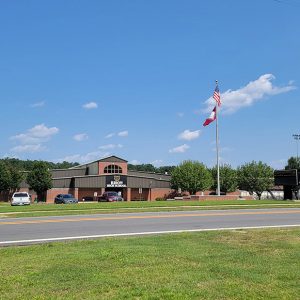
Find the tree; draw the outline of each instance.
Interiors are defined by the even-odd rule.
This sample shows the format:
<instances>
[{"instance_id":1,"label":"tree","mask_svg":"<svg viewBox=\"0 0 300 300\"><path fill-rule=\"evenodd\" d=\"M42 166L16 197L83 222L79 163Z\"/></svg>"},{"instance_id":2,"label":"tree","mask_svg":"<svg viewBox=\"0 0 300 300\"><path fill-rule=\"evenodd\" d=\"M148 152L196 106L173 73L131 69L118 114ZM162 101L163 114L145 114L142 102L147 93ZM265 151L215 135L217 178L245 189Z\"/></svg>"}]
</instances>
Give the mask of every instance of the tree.
<instances>
[{"instance_id":1,"label":"tree","mask_svg":"<svg viewBox=\"0 0 300 300\"><path fill-rule=\"evenodd\" d=\"M19 190L21 183L24 179L24 173L19 169L13 166L8 166L8 167L10 174L10 182L9 187L12 193L16 191L17 190Z\"/></svg>"},{"instance_id":2,"label":"tree","mask_svg":"<svg viewBox=\"0 0 300 300\"><path fill-rule=\"evenodd\" d=\"M156 170L156 168L151 164L137 164L139 165L128 164L128 170L137 171L151 172L155 172Z\"/></svg>"},{"instance_id":3,"label":"tree","mask_svg":"<svg viewBox=\"0 0 300 300\"><path fill-rule=\"evenodd\" d=\"M212 176L209 170L201 163L197 161L192 161L188 160L183 162L172 171L171 176L171 184L173 188L178 190L179 188L183 191L187 191L191 194L195 194L198 191L203 191L210 188L212 184Z\"/></svg>"},{"instance_id":4,"label":"tree","mask_svg":"<svg viewBox=\"0 0 300 300\"><path fill-rule=\"evenodd\" d=\"M1 161L0 164L0 192L8 192L10 188L11 180L11 176L9 168L5 162Z\"/></svg>"},{"instance_id":5,"label":"tree","mask_svg":"<svg viewBox=\"0 0 300 300\"><path fill-rule=\"evenodd\" d=\"M20 160L16 158L3 158L5 159L0 159L0 162L5 162L7 165L12 166L17 169L20 170L28 170L26 171L32 170L33 167L35 162L37 162L38 161L26 160ZM56 163L44 161L42 162L46 163L49 169L65 169L77 166L80 164L76 162L74 163L64 161L60 163Z\"/></svg>"},{"instance_id":6,"label":"tree","mask_svg":"<svg viewBox=\"0 0 300 300\"><path fill-rule=\"evenodd\" d=\"M234 192L238 188L237 171L227 164L225 164L220 166L220 190L225 193L230 192ZM212 189L216 189L217 187L217 167L213 167L211 171L214 182L213 181Z\"/></svg>"},{"instance_id":7,"label":"tree","mask_svg":"<svg viewBox=\"0 0 300 300\"><path fill-rule=\"evenodd\" d=\"M175 168L175 166L162 166L157 168L156 167L157 173L166 173L171 174L172 172Z\"/></svg>"},{"instance_id":8,"label":"tree","mask_svg":"<svg viewBox=\"0 0 300 300\"><path fill-rule=\"evenodd\" d=\"M128 170L133 171L140 171L149 172L162 173L166 173L170 174L175 167L176 166L166 166L156 167L151 164L137 164L139 165L128 164Z\"/></svg>"},{"instance_id":9,"label":"tree","mask_svg":"<svg viewBox=\"0 0 300 300\"><path fill-rule=\"evenodd\" d=\"M258 196L260 200L262 192L267 190L271 188L274 184L274 179L273 170L269 165L265 164L260 161L258 163L254 161L243 165L238 168L238 180L239 188L247 191L251 193L255 192Z\"/></svg>"},{"instance_id":10,"label":"tree","mask_svg":"<svg viewBox=\"0 0 300 300\"><path fill-rule=\"evenodd\" d=\"M300 158L296 157L291 157L288 159L288 163L285 167L286 170L293 169L300 169Z\"/></svg>"},{"instance_id":11,"label":"tree","mask_svg":"<svg viewBox=\"0 0 300 300\"><path fill-rule=\"evenodd\" d=\"M33 165L33 169L29 172L27 176L27 180L26 180L30 187L30 188L34 190L37 194L38 201L42 201L46 191L52 188L52 181L51 174L46 163L41 161L35 161Z\"/></svg>"},{"instance_id":12,"label":"tree","mask_svg":"<svg viewBox=\"0 0 300 300\"><path fill-rule=\"evenodd\" d=\"M52 167L51 165L51 169L65 169L77 166L80 164L76 162L74 163L69 162L65 161L62 161L64 162L54 164L54 162Z\"/></svg>"},{"instance_id":13,"label":"tree","mask_svg":"<svg viewBox=\"0 0 300 300\"><path fill-rule=\"evenodd\" d=\"M24 177L23 173L18 169L16 165L8 163L8 161L6 160L1 160L0 163L0 193L2 193L4 197L4 198L8 198L10 193L12 193L19 189L20 187L21 182L23 181Z\"/></svg>"}]
</instances>

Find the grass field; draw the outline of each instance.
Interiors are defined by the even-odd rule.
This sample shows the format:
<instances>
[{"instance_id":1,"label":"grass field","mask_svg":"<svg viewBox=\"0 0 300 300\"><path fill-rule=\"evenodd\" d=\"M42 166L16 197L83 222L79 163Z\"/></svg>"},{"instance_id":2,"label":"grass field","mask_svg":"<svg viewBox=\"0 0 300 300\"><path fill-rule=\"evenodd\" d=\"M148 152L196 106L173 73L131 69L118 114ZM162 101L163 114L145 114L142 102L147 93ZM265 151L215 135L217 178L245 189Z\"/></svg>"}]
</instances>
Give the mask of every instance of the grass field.
<instances>
[{"instance_id":1,"label":"grass field","mask_svg":"<svg viewBox=\"0 0 300 300\"><path fill-rule=\"evenodd\" d=\"M300 299L300 229L268 229L264 230L247 230L175 234L137 238L111 238L89 241L81 241L66 243L55 243L22 247L0 248L0 299L7 299L294 299Z\"/></svg>"},{"instance_id":2,"label":"grass field","mask_svg":"<svg viewBox=\"0 0 300 300\"><path fill-rule=\"evenodd\" d=\"M105 203L82 203L74 205L37 204L33 204L29 206L12 207L7 203L0 203L0 218L11 217L27 217L40 216L63 215L94 214L99 213L115 213L135 211L161 211L182 210L205 209L220 209L243 208L253 208L276 207L300 207L300 202L293 201L273 200L231 200L213 201L207 200L209 201L162 201L146 202L142 201Z\"/></svg>"}]
</instances>

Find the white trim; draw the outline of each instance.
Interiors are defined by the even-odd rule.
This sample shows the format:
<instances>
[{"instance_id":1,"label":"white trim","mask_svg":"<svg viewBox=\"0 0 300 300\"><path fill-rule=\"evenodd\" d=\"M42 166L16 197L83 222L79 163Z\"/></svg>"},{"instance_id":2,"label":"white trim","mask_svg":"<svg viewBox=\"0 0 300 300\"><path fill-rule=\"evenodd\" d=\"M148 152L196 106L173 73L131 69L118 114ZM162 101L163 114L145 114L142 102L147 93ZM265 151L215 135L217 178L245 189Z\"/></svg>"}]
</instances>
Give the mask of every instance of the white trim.
<instances>
[{"instance_id":1,"label":"white trim","mask_svg":"<svg viewBox=\"0 0 300 300\"><path fill-rule=\"evenodd\" d=\"M168 234L188 232L196 232L217 231L234 230L249 229L253 229L276 228L287 228L300 227L300 224L296 224L294 225L278 225L256 226L235 227L225 228L215 228L199 229L181 230L159 231L144 232L128 233L124 233L108 234L83 236L65 237L48 238L42 239L21 240L13 241L4 241L0 242L0 245L16 244L33 243L48 242L61 241L70 240L91 239L109 237L135 236L151 235L162 234Z\"/></svg>"}]
</instances>

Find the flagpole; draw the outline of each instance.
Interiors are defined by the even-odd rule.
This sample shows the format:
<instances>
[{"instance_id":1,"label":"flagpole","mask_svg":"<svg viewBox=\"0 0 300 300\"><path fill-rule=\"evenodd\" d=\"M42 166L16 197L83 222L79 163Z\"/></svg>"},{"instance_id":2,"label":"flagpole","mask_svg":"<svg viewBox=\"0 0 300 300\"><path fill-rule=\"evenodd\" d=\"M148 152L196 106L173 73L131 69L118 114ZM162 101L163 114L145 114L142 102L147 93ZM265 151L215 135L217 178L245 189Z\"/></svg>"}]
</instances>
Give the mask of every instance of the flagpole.
<instances>
[{"instance_id":1,"label":"flagpole","mask_svg":"<svg viewBox=\"0 0 300 300\"><path fill-rule=\"evenodd\" d=\"M219 140L218 123L218 102L216 105L216 144L217 162L217 190L216 192L217 196L220 196L220 177L219 160ZM218 87L218 82L216 79L216 87Z\"/></svg>"}]
</instances>

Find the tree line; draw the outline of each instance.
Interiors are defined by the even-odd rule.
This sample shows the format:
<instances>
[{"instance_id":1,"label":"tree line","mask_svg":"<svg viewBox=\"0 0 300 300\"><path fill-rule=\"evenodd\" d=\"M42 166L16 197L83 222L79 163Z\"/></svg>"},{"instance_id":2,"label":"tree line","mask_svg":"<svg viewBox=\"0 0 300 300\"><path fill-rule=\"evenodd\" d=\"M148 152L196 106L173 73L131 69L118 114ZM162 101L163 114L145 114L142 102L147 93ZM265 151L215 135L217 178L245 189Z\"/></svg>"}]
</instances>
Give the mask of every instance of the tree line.
<instances>
[{"instance_id":1,"label":"tree line","mask_svg":"<svg viewBox=\"0 0 300 300\"><path fill-rule=\"evenodd\" d=\"M271 189L274 185L274 169L262 162L251 161L253 162L243 164L236 169L227 164L220 165L220 189L224 194L235 191L238 189L247 191L251 194L256 193L259 199L264 191L269 191L273 198ZM191 194L194 194L199 191L210 190L217 190L217 169L216 167L209 169L204 164L197 161L184 161L172 171L171 184L173 189L187 191ZM291 169L300 169L300 158L290 157L285 168L286 170Z\"/></svg>"},{"instance_id":2,"label":"tree line","mask_svg":"<svg viewBox=\"0 0 300 300\"><path fill-rule=\"evenodd\" d=\"M64 161L60 163L56 163L47 161L35 160L22 160L15 158L4 158L0 160L1 165L2 163L13 168L17 169L21 171L28 171L32 170L37 162L42 162L50 169L65 169L73 167L79 165L78 161L73 163L71 162Z\"/></svg>"},{"instance_id":3,"label":"tree line","mask_svg":"<svg viewBox=\"0 0 300 300\"><path fill-rule=\"evenodd\" d=\"M133 171L140 171L147 172L160 173L164 174L166 173L171 174L171 173L174 169L177 166L166 166L156 167L151 164L139 164L135 165L131 164L128 164L128 170Z\"/></svg>"},{"instance_id":4,"label":"tree line","mask_svg":"<svg viewBox=\"0 0 300 300\"><path fill-rule=\"evenodd\" d=\"M0 160L0 193L2 197L7 200L14 192L19 190L22 182L25 181L29 186L33 190L37 193L38 200L45 200L45 193L47 190L52 188L52 178L48 163L43 161L33 161L31 165L31 169L29 171L25 171L19 168L14 164L10 164L8 160Z\"/></svg>"},{"instance_id":5,"label":"tree line","mask_svg":"<svg viewBox=\"0 0 300 300\"><path fill-rule=\"evenodd\" d=\"M14 192L20 189L20 186L23 181L26 181L31 188L36 191L39 199L43 199L45 191L52 187L51 174L49 170L52 169L63 169L73 167L79 165L79 163L72 163L65 161L61 163L55 163L46 161L32 160L22 160L15 158L5 158L0 160L0 193L4 199L8 199Z\"/></svg>"},{"instance_id":6,"label":"tree line","mask_svg":"<svg viewBox=\"0 0 300 300\"><path fill-rule=\"evenodd\" d=\"M26 181L30 188L36 192L39 200L41 200L47 190L52 188L52 182L50 169L70 168L79 164L66 162L60 163L55 163L44 161L24 161L13 158L0 159L0 193L6 195L7 199L11 194L19 189L22 182ZM157 168L150 164L133 165L129 163L128 168L130 170L161 173L167 173L171 175L171 185L173 189L184 191L194 194L199 191L210 190L216 190L217 186L217 171L216 167L209 169L202 162L188 160L183 162L177 166L165 166ZM270 166L260 161L258 162L253 161L240 166L236 170L229 165L225 164L220 166L220 190L224 193L234 192L237 188L247 191L251 194L256 193L260 199L263 191L268 191L274 185L273 170ZM296 168L300 169L300 158L290 157L284 169L292 169Z\"/></svg>"},{"instance_id":7,"label":"tree line","mask_svg":"<svg viewBox=\"0 0 300 300\"><path fill-rule=\"evenodd\" d=\"M269 190L274 185L273 170L271 167L261 162L251 161L253 162L245 164L234 170L230 165L226 164L220 166L220 191L225 194L230 192L234 192L238 189L247 191L251 194L256 193L259 199L260 199L263 192ZM199 191L212 190L216 190L217 186L217 168L208 169L204 164L196 161L185 161L172 171L171 184L173 189L185 191L189 192L191 194L195 194Z\"/></svg>"}]
</instances>

